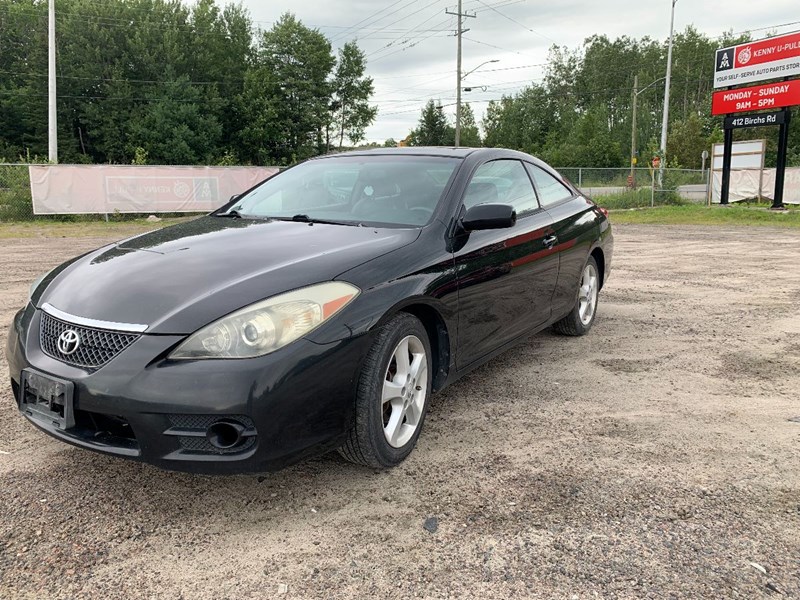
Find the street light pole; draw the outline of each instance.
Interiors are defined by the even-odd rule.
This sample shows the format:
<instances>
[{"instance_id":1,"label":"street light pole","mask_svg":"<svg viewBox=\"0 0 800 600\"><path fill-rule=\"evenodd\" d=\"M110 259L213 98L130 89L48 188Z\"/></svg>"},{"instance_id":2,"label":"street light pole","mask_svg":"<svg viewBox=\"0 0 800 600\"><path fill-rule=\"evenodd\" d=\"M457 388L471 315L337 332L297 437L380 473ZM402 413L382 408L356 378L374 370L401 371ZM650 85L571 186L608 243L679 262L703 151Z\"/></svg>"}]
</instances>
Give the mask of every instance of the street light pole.
<instances>
[{"instance_id":1,"label":"street light pole","mask_svg":"<svg viewBox=\"0 0 800 600\"><path fill-rule=\"evenodd\" d=\"M631 169L632 187L635 187L635 177L634 162L636 155L636 124L637 112L638 96L659 82L665 79L664 77L655 80L640 90L638 88L638 73L634 77L634 81L632 95L632 123L631 146Z\"/></svg>"},{"instance_id":2,"label":"street light pole","mask_svg":"<svg viewBox=\"0 0 800 600\"><path fill-rule=\"evenodd\" d=\"M499 59L491 59L493 60L489 60L485 61L466 73L462 75L462 80L466 78L467 76L476 71L481 67L487 64L500 62L499 61Z\"/></svg>"},{"instance_id":3,"label":"street light pole","mask_svg":"<svg viewBox=\"0 0 800 600\"><path fill-rule=\"evenodd\" d=\"M662 126L660 150L661 150L661 158L659 176L659 184L663 184L663 177L666 160L667 135L669 114L670 89L671 75L671 67L673 44L674 18L676 0L671 0L671 12L670 33L668 46L667 65L664 104L662 116Z\"/></svg>"},{"instance_id":4,"label":"street light pole","mask_svg":"<svg viewBox=\"0 0 800 600\"><path fill-rule=\"evenodd\" d=\"M48 13L48 159L50 163L58 163L57 140L57 123L56 100L56 65L55 42L55 0L49 0Z\"/></svg>"},{"instance_id":5,"label":"street light pole","mask_svg":"<svg viewBox=\"0 0 800 600\"><path fill-rule=\"evenodd\" d=\"M466 77L486 64L499 62L498 58L486 61L485 61L466 73L460 76L459 83L459 87L457 95L456 112L455 146L460 147L461 127L461 91L462 93L461 83ZM473 89L469 87L467 87L462 90L468 92ZM485 87L482 89L485 91Z\"/></svg>"},{"instance_id":6,"label":"street light pole","mask_svg":"<svg viewBox=\"0 0 800 600\"><path fill-rule=\"evenodd\" d=\"M631 170L630 174L631 182L631 187L633 190L636 186L635 176L636 154L636 128L637 106L637 101L638 95L637 91L638 83L638 74L634 76L634 80L632 98L632 123L631 146Z\"/></svg>"}]
</instances>

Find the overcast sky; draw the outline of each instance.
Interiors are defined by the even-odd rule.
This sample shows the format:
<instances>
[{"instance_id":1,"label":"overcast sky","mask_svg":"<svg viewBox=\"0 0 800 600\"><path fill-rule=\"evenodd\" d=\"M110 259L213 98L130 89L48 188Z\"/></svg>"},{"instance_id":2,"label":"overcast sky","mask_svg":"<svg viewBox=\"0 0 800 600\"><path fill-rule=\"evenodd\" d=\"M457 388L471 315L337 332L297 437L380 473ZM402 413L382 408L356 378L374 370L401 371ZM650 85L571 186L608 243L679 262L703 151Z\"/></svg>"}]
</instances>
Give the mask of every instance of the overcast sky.
<instances>
[{"instance_id":1,"label":"overcast sky","mask_svg":"<svg viewBox=\"0 0 800 600\"><path fill-rule=\"evenodd\" d=\"M308 26L318 28L337 46L355 38L368 57L368 74L374 78L376 91L373 102L379 107L379 116L367 132L367 141L381 142L390 137L402 140L416 124L421 106L430 98L447 105L455 102L456 39L453 35L456 19L444 11L456 11L456 0L445 0L242 0L258 27L267 28L284 12L291 11ZM485 61L497 60L480 68L466 78L463 85L477 88L463 95L463 100L471 102L478 118L482 117L487 101L518 90L528 82L541 79L549 47L554 43L578 49L586 37L596 34L667 39L669 32L670 0L655 0L645 3L622 0L591 1L585 0L463 0L464 11L477 16L466 20L463 47L463 72L468 72ZM710 37L716 37L728 30L739 32L776 26L800 20L797 0L764 0L757 2L742 0L677 0L674 29L681 32L689 23ZM800 23L775 28L780 33L800 29ZM763 37L765 30L753 31L754 38ZM454 114L455 106L447 106L444 110Z\"/></svg>"}]
</instances>

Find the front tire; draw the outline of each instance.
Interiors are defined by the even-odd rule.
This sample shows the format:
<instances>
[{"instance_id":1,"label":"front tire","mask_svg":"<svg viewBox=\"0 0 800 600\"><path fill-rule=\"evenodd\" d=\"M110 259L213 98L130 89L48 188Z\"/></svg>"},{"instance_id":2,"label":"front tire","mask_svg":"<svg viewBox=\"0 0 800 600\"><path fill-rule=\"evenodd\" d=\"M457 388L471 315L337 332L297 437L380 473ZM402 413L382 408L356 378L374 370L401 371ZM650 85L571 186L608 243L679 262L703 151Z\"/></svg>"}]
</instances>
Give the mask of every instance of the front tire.
<instances>
[{"instance_id":1,"label":"front tire","mask_svg":"<svg viewBox=\"0 0 800 600\"><path fill-rule=\"evenodd\" d=\"M585 335L591 328L595 319L597 306L598 294L600 286L599 270L594 257L590 256L582 272L577 295L576 303L570 313L553 325L553 330L563 335L576 336Z\"/></svg>"},{"instance_id":2,"label":"front tire","mask_svg":"<svg viewBox=\"0 0 800 600\"><path fill-rule=\"evenodd\" d=\"M387 468L396 466L406 458L413 449L422 429L428 400L431 394L431 355L430 344L425 328L417 318L407 313L400 313L380 329L376 339L365 358L357 389L354 424L339 452L349 461L375 468Z\"/></svg>"}]
</instances>

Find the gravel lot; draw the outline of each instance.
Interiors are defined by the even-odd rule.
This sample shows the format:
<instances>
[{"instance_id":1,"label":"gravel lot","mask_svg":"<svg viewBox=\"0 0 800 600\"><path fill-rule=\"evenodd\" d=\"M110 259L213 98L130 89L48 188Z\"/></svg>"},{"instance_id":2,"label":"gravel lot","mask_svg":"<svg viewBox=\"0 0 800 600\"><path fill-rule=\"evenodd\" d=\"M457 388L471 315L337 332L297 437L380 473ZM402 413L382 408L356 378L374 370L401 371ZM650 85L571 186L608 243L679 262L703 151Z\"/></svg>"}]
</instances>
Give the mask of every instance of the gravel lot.
<instances>
[{"instance_id":1,"label":"gravel lot","mask_svg":"<svg viewBox=\"0 0 800 600\"><path fill-rule=\"evenodd\" d=\"M7 382L0 391L0 598L547 598L731 598L800 597L800 421L800 364L800 233L778 229L618 226L613 276L601 295L598 319L590 336L574 340L541 333L435 397L418 448L402 466L390 472L373 472L330 455L275 474L213 478L171 473L69 447L38 433L17 414ZM24 302L29 281L50 266L108 239L39 238L0 239L0 320L4 327Z\"/></svg>"}]
</instances>

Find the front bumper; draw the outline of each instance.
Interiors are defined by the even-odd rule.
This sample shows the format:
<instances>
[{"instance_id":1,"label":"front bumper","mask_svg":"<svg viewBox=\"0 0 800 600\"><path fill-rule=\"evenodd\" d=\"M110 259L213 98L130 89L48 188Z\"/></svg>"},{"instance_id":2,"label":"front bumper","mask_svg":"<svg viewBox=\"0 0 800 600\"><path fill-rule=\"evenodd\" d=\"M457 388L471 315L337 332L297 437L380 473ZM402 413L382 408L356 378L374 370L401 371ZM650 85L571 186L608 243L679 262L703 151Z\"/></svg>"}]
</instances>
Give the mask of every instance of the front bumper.
<instances>
[{"instance_id":1,"label":"front bumper","mask_svg":"<svg viewBox=\"0 0 800 600\"><path fill-rule=\"evenodd\" d=\"M233 473L277 470L302 459L340 446L352 422L355 390L360 363L370 344L369 334L319 345L303 338L265 357L237 360L168 361L163 358L184 337L163 335L143 335L105 366L93 372L69 365L43 354L39 344L40 312L30 305L17 315L9 332L6 351L15 399L21 406L21 374L23 369L73 382L74 425L64 430L36 414L24 414L35 426L58 439L77 446L150 463L165 469L207 473ZM219 421L242 423L248 437L240 444L225 451L211 446L204 435L207 428Z\"/></svg>"}]
</instances>

